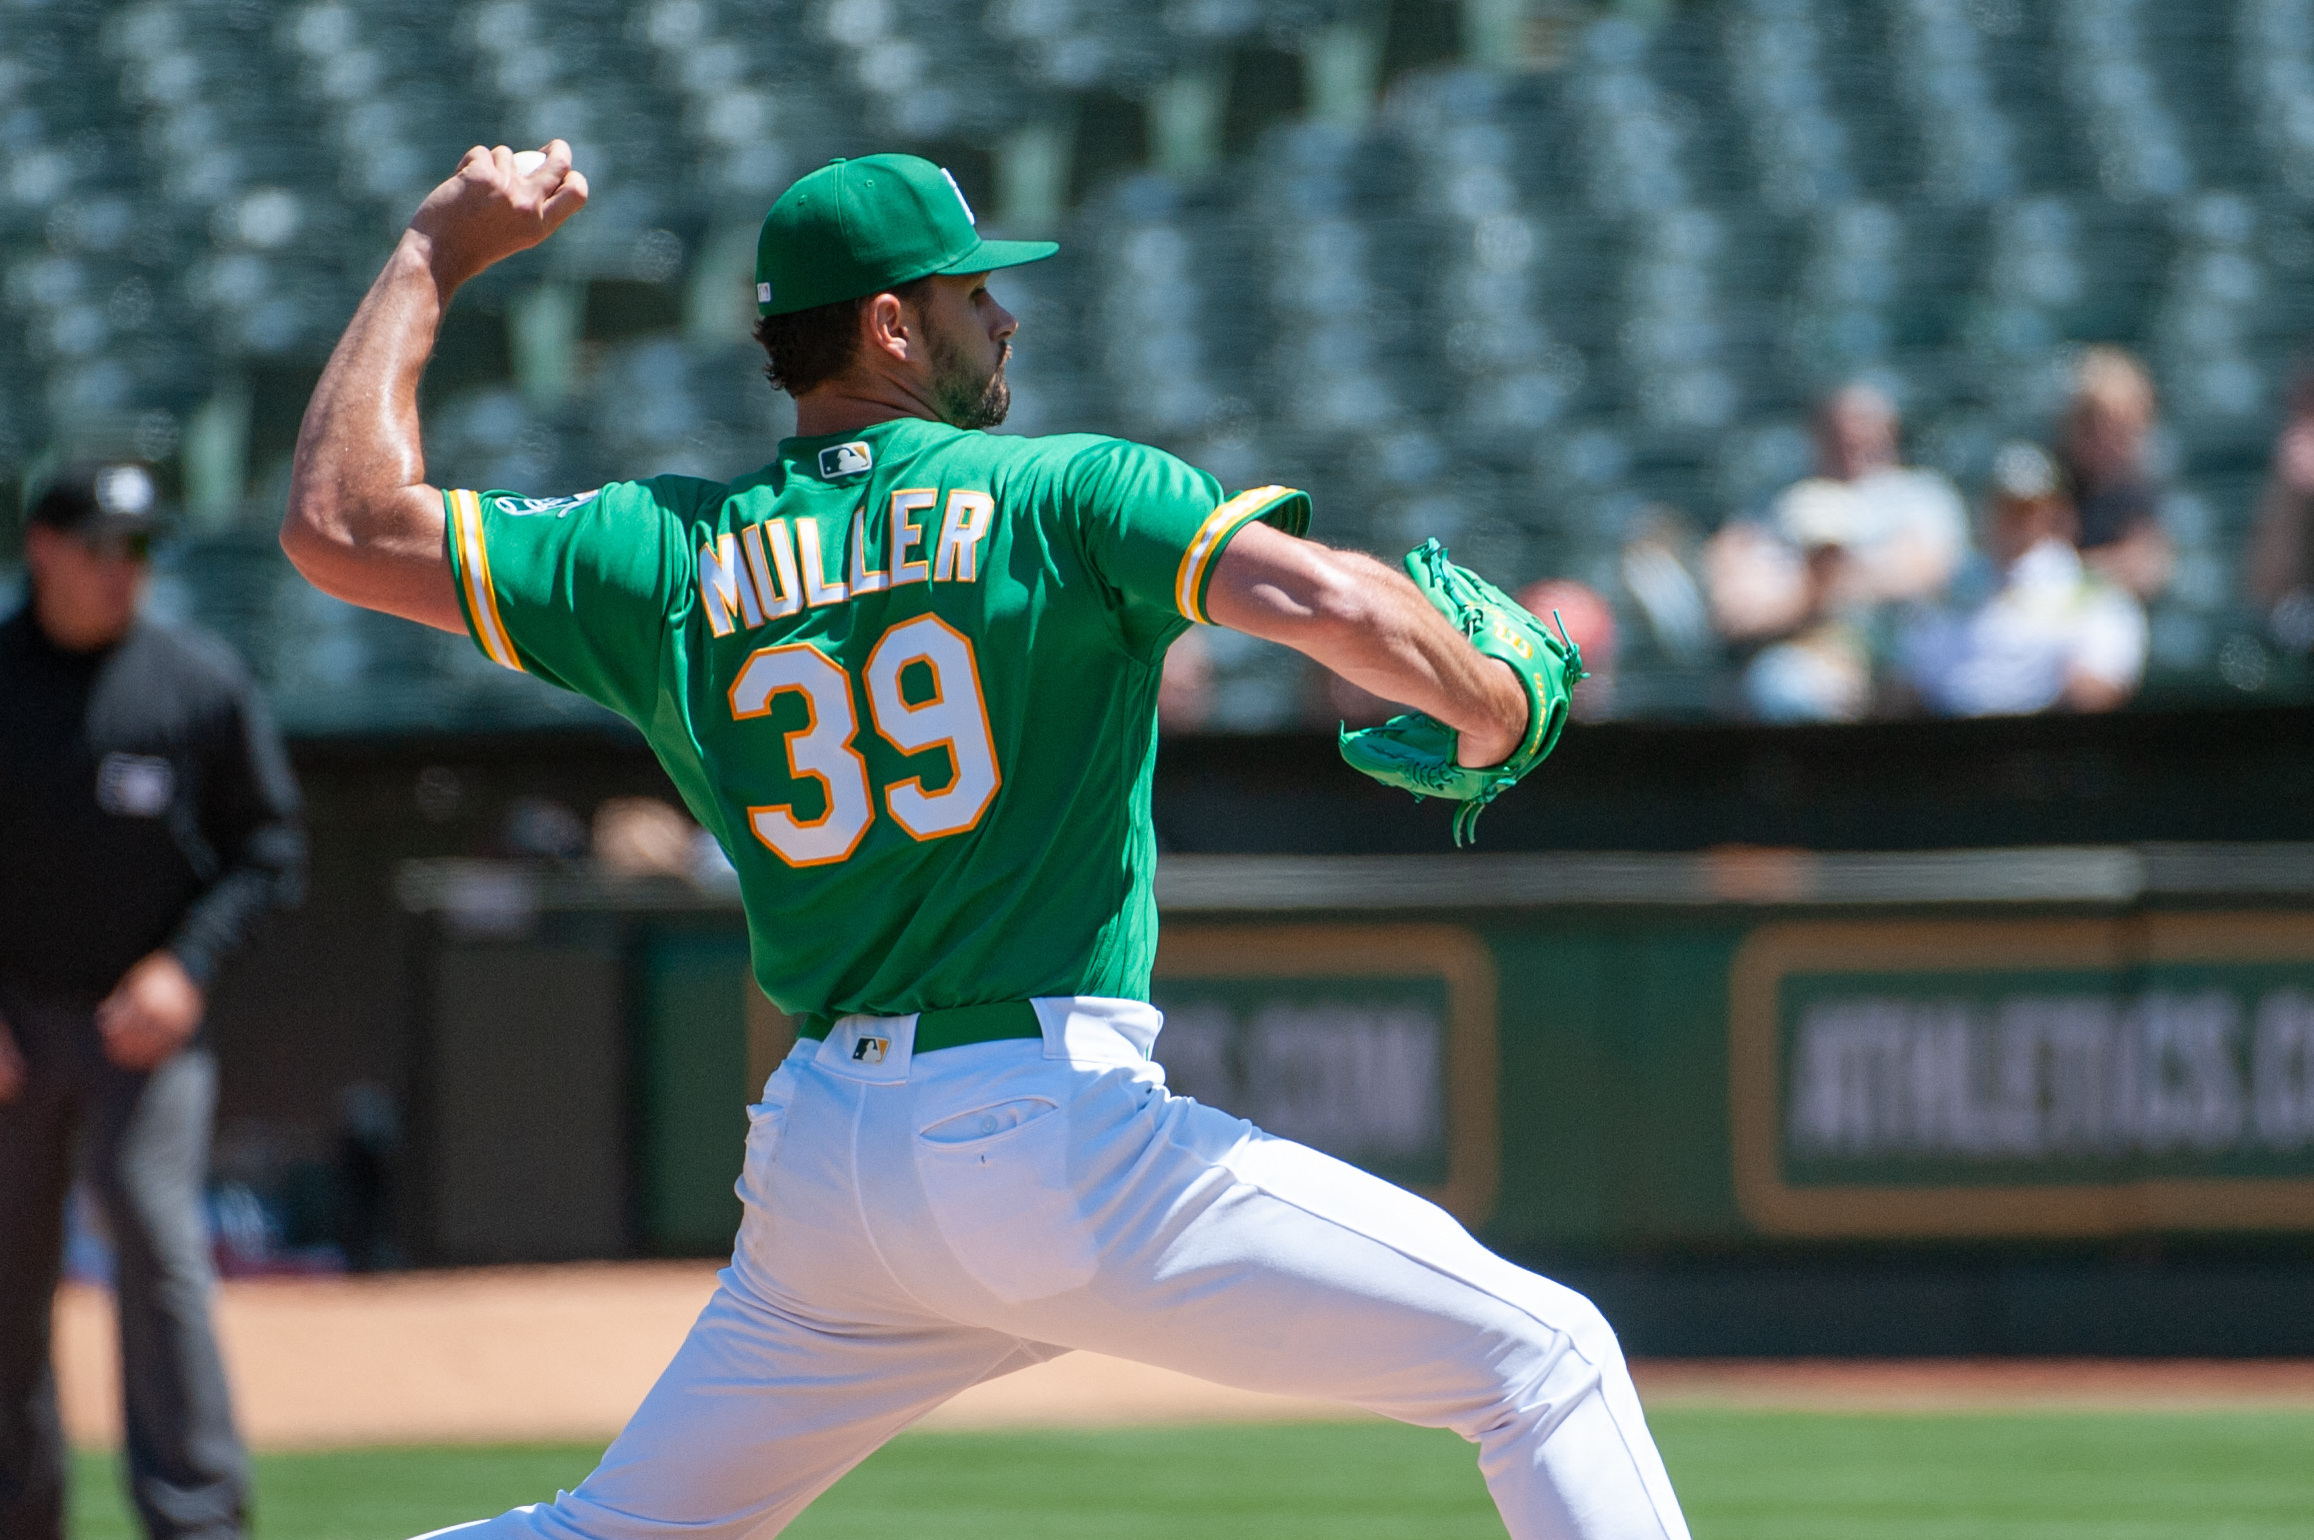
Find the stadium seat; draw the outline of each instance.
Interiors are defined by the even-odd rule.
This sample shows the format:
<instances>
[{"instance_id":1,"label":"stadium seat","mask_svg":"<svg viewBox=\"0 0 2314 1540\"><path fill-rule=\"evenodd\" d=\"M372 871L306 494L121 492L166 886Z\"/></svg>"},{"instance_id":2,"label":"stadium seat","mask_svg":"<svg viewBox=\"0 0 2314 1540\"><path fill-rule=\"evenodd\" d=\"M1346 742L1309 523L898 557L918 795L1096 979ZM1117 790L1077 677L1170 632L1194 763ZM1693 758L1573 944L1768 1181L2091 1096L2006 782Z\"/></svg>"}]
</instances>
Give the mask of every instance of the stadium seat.
<instances>
[{"instance_id":1,"label":"stadium seat","mask_svg":"<svg viewBox=\"0 0 2314 1540\"><path fill-rule=\"evenodd\" d=\"M2276 409L2314 317L2314 0L1759 1L1614 13L1556 31L1523 68L1493 59L1398 69L1369 111L1325 47L1373 19L1329 0L1161 8L1110 0L844 0L774 13L733 0L300 0L142 0L130 6L0 8L1 475L49 449L178 452L233 382L314 370L409 211L470 142L570 137L597 185L593 208L549 249L484 277L427 427L443 475L550 491L650 469L728 475L756 460L787 418L742 334L753 222L779 186L829 155L907 144L959 166L992 230L1026 218L1064 239L1063 258L1007 277L1004 295L1027 320L1016 362L1016 427L1121 431L1169 445L1231 481L1305 481L1329 536L1390 550L1427 520L1521 579L1549 571L1610 572L1635 508L1672 503L1703 528L1750 511L1805 464L1804 414L1823 389L1864 373L1899 395L1919 459L1974 478L2002 438L2045 431L2069 348L2094 339L2139 348L2155 367L2192 514L2177 521L2191 571L2164 656L2191 672L2190 629L2214 637ZM341 617L319 651L286 644L278 562L233 533L181 556L180 589L270 660L282 711L455 723L475 680ZM1299 720L1277 659L1216 657L1231 725ZM263 529L279 466L255 464L245 527ZM1277 74L1284 59L1311 110L1274 123ZM491 710L565 710L515 679ZM1091 123L1139 122L1123 168ZM1703 700L1692 679L1660 698Z\"/></svg>"}]
</instances>

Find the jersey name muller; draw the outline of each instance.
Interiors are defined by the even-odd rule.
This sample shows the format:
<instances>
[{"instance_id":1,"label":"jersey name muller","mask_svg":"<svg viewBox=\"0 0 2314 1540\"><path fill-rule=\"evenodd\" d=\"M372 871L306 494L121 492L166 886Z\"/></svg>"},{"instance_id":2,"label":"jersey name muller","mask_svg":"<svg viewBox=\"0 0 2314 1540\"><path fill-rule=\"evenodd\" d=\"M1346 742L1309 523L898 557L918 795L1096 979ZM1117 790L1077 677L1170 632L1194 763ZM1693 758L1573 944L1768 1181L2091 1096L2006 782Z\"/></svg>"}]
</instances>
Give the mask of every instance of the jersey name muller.
<instances>
[{"instance_id":1,"label":"jersey name muller","mask_svg":"<svg viewBox=\"0 0 2314 1540\"><path fill-rule=\"evenodd\" d=\"M925 488L894 490L879 513L864 501L850 518L848 562L837 537L841 576L830 577L821 520L809 515L761 520L703 541L697 557L701 608L714 637L731 636L740 625L752 630L770 621L916 582L977 582L980 549L993 520L993 497L980 491ZM883 545L889 564L880 569L871 565L866 531L880 517L889 529Z\"/></svg>"}]
</instances>

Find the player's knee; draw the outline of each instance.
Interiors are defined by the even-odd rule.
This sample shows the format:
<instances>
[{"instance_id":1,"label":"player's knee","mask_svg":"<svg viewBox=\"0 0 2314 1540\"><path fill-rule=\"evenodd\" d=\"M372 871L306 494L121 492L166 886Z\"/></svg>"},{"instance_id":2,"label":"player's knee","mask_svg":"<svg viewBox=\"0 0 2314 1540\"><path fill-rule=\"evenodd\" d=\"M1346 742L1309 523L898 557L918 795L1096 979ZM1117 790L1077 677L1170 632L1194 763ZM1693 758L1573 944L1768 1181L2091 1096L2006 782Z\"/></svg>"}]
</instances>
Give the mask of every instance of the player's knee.
<instances>
[{"instance_id":1,"label":"player's knee","mask_svg":"<svg viewBox=\"0 0 2314 1540\"><path fill-rule=\"evenodd\" d=\"M1616 1334L1603 1312L1585 1295L1546 1280L1536 1280L1543 1285L1540 1298L1530 1304L1529 1318L1532 1328L1532 1345L1539 1359L1549 1361L1566 1356L1568 1351L1586 1364L1601 1368L1620 1363L1621 1353Z\"/></svg>"},{"instance_id":2,"label":"player's knee","mask_svg":"<svg viewBox=\"0 0 2314 1540\"><path fill-rule=\"evenodd\" d=\"M1597 1363L1620 1358L1620 1347L1615 1331L1605 1315L1588 1297L1572 1290L1563 1290L1565 1302L1560 1327L1572 1340L1585 1357Z\"/></svg>"},{"instance_id":3,"label":"player's knee","mask_svg":"<svg viewBox=\"0 0 2314 1540\"><path fill-rule=\"evenodd\" d=\"M1626 1373L1614 1333L1603 1314L1584 1295L1555 1287L1546 1309L1524 1317L1515 1347L1493 1355L1496 1382L1488 1405L1479 1413L1469 1434L1483 1441L1550 1427L1615 1377Z\"/></svg>"}]
</instances>

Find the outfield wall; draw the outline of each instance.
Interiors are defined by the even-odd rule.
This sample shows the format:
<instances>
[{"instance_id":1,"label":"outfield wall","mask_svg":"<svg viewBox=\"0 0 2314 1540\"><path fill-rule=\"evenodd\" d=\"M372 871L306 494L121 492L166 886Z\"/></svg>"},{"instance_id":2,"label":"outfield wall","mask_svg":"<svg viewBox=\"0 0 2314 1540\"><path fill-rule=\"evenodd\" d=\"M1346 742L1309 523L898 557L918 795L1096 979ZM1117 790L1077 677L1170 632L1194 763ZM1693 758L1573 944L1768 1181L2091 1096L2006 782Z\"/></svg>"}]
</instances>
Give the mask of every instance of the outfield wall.
<instances>
[{"instance_id":1,"label":"outfield wall","mask_svg":"<svg viewBox=\"0 0 2314 1540\"><path fill-rule=\"evenodd\" d=\"M2314 1345L2303 1255L2314 1236L2314 846L2055 847L1874 856L1745 851L1699 856L1165 857L1158 884L1167 924L1154 992L1170 1018L1158 1052L1178 1088L1434 1196L1496 1246L1641 1300L1652 1351L1787 1351L1844 1337L1901 1351L2270 1351ZM672 880L613 883L486 862L409 865L401 894L428 927L428 1080L420 1086L424 1253L463 1264L614 1253L709 1254L728 1241L745 1100L791 1040L786 1022L751 989L737 905ZM2231 1292L2228 1308L2164 1324L2145 1289L2186 1298Z\"/></svg>"},{"instance_id":2,"label":"outfield wall","mask_svg":"<svg viewBox=\"0 0 2314 1540\"><path fill-rule=\"evenodd\" d=\"M1591 728L1482 821L1479 852L1448 851L1442 812L1347 776L1321 738L1169 743L1158 779L1168 1070L1178 1086L1437 1195L1501 1248L1594 1291L1647 1352L2314 1351L2307 998L2314 998L2314 715L2279 712L1785 732ZM389 1089L405 1119L382 1204L400 1256L422 1263L711 1253L727 1242L744 1099L776 1060L787 1026L747 985L736 904L680 881L604 884L584 864L504 861L499 840L519 797L552 798L584 817L603 796L665 792L654 765L631 740L567 739L298 745L315 811L315 901L276 928L218 995L228 1154L265 1141L308 1175L329 1163L337 1089L358 1078ZM2050 839L1992 848L1969 839L2038 829Z\"/></svg>"}]
</instances>

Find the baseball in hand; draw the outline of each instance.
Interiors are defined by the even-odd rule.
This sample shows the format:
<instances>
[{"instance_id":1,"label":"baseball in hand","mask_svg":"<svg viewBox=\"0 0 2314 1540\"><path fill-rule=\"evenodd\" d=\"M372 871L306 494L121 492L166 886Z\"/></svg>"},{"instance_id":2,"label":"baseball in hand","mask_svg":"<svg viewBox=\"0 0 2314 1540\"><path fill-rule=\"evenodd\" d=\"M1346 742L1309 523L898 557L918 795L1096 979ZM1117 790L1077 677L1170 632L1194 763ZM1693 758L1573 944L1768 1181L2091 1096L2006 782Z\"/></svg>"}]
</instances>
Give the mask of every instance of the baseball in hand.
<instances>
[{"instance_id":1,"label":"baseball in hand","mask_svg":"<svg viewBox=\"0 0 2314 1540\"><path fill-rule=\"evenodd\" d=\"M513 170L517 175L525 176L535 173L543 167L547 158L545 152L534 150L515 151L512 157Z\"/></svg>"}]
</instances>

